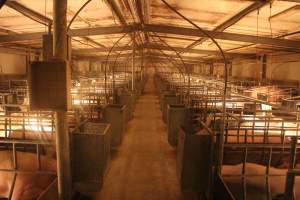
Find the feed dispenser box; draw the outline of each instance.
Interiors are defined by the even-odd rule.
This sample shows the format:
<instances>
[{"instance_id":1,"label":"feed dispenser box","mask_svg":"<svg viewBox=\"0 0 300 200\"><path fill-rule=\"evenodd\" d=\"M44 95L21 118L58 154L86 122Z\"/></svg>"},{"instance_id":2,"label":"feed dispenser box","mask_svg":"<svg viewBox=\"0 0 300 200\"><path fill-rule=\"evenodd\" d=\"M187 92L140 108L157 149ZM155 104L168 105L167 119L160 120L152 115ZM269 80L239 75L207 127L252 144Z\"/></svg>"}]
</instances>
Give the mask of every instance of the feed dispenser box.
<instances>
[{"instance_id":1,"label":"feed dispenser box","mask_svg":"<svg viewBox=\"0 0 300 200\"><path fill-rule=\"evenodd\" d=\"M69 67L68 62L61 60L53 60L51 61L33 62L30 66L28 76L29 94L30 106L30 110L34 111L38 110L57 111L68 111L71 102L70 93L70 84L71 80Z\"/></svg>"}]
</instances>

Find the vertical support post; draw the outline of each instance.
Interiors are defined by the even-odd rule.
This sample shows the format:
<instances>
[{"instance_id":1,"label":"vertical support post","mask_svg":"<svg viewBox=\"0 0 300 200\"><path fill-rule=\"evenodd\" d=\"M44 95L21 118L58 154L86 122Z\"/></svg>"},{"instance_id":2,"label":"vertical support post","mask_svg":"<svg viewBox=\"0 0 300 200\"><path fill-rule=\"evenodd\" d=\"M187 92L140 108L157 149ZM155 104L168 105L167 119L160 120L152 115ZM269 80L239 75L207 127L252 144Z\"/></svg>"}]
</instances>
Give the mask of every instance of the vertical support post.
<instances>
[{"instance_id":1,"label":"vertical support post","mask_svg":"<svg viewBox=\"0 0 300 200\"><path fill-rule=\"evenodd\" d=\"M133 36L132 51L132 91L134 91L134 88L135 84L134 86L135 71L134 72L135 68L135 32L133 32Z\"/></svg>"},{"instance_id":2,"label":"vertical support post","mask_svg":"<svg viewBox=\"0 0 300 200\"><path fill-rule=\"evenodd\" d=\"M213 76L214 72L214 68L213 63L210 63L209 68L210 66L209 71L209 75L212 76Z\"/></svg>"},{"instance_id":3,"label":"vertical support post","mask_svg":"<svg viewBox=\"0 0 300 200\"><path fill-rule=\"evenodd\" d=\"M72 187L71 173L70 150L70 140L68 130L68 126L66 112L63 110L56 112L56 137L57 163L58 185L59 200L66 200L71 199ZM66 60L68 56L67 25L67 18L66 14L67 10L67 0L53 0L53 11L54 15L53 19L54 23L53 32L53 55L55 59Z\"/></svg>"},{"instance_id":4,"label":"vertical support post","mask_svg":"<svg viewBox=\"0 0 300 200\"><path fill-rule=\"evenodd\" d=\"M39 53L35 53L34 58L35 61L39 61L40 57L39 59L40 55Z\"/></svg>"},{"instance_id":5,"label":"vertical support post","mask_svg":"<svg viewBox=\"0 0 300 200\"><path fill-rule=\"evenodd\" d=\"M143 78L144 68L143 63L144 65L144 48L142 48L141 51L141 74L140 72L141 78L141 82Z\"/></svg>"},{"instance_id":6,"label":"vertical support post","mask_svg":"<svg viewBox=\"0 0 300 200\"><path fill-rule=\"evenodd\" d=\"M67 0L54 0L53 3L53 9L54 19L53 40L53 54L56 59L66 60L67 58L67 49L68 51L67 44L67 26L66 28L67 22L66 16L67 6Z\"/></svg>"},{"instance_id":7,"label":"vertical support post","mask_svg":"<svg viewBox=\"0 0 300 200\"><path fill-rule=\"evenodd\" d=\"M215 156L216 154L215 163L216 165L215 170L215 174L221 173L222 164L223 156L223 142L224 138L222 136L222 126L224 126L222 121L219 121L219 122L216 127L215 134L216 132L216 151Z\"/></svg>"},{"instance_id":8,"label":"vertical support post","mask_svg":"<svg viewBox=\"0 0 300 200\"><path fill-rule=\"evenodd\" d=\"M116 60L112 66L112 99L113 103L112 101L113 105L115 102L115 74Z\"/></svg>"},{"instance_id":9,"label":"vertical support post","mask_svg":"<svg viewBox=\"0 0 300 200\"><path fill-rule=\"evenodd\" d=\"M92 64L91 60L88 60L88 70L90 74L92 71Z\"/></svg>"},{"instance_id":10,"label":"vertical support post","mask_svg":"<svg viewBox=\"0 0 300 200\"><path fill-rule=\"evenodd\" d=\"M26 75L28 75L28 71L30 63L31 58L30 55L31 57L30 49L26 54Z\"/></svg>"},{"instance_id":11,"label":"vertical support post","mask_svg":"<svg viewBox=\"0 0 300 200\"><path fill-rule=\"evenodd\" d=\"M228 76L231 77L232 77L232 62L229 62L228 65Z\"/></svg>"},{"instance_id":12,"label":"vertical support post","mask_svg":"<svg viewBox=\"0 0 300 200\"><path fill-rule=\"evenodd\" d=\"M267 76L267 56L265 53L262 57L262 72L261 76L262 80L266 80Z\"/></svg>"},{"instance_id":13,"label":"vertical support post","mask_svg":"<svg viewBox=\"0 0 300 200\"><path fill-rule=\"evenodd\" d=\"M293 170L295 167L296 162L296 158L298 137L296 136L295 136L291 138L291 147L290 158L289 169L287 173L286 178L285 189L284 200L290 200L294 199L294 193L295 179L295 175L293 171Z\"/></svg>"},{"instance_id":14,"label":"vertical support post","mask_svg":"<svg viewBox=\"0 0 300 200\"><path fill-rule=\"evenodd\" d=\"M291 138L291 149L290 156L289 169L294 169L296 164L297 148L297 146L298 138L295 136Z\"/></svg>"}]
</instances>

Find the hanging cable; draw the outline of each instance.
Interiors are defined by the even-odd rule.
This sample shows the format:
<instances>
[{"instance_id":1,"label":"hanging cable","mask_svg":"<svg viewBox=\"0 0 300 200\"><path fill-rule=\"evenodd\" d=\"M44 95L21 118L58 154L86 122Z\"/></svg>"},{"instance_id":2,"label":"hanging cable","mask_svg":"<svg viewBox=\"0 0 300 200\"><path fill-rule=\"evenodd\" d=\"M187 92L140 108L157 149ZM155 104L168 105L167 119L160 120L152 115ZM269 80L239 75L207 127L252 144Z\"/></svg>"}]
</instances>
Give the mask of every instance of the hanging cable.
<instances>
[{"instance_id":1,"label":"hanging cable","mask_svg":"<svg viewBox=\"0 0 300 200\"><path fill-rule=\"evenodd\" d=\"M107 55L104 67L105 73L105 81L104 90L105 94L106 102L108 102L107 89L107 71L108 59L110 55L110 54L116 45L129 33L126 33L122 35L113 45L110 49Z\"/></svg>"},{"instance_id":2,"label":"hanging cable","mask_svg":"<svg viewBox=\"0 0 300 200\"><path fill-rule=\"evenodd\" d=\"M153 33L160 41L173 51L174 51L177 56L180 60L183 65L183 66L188 77L188 89L187 93L188 105L190 105L190 74L189 70L186 65L180 54L172 47L159 36L157 34ZM184 86L185 84L185 77L183 72L179 69L183 77L184 82L183 80Z\"/></svg>"},{"instance_id":3,"label":"hanging cable","mask_svg":"<svg viewBox=\"0 0 300 200\"><path fill-rule=\"evenodd\" d=\"M219 138L220 139L219 144L220 144L219 148L217 164L216 171L217 173L221 173L221 168L223 161L224 138L225 123L226 107L226 102L227 86L228 76L227 67L227 63L224 51L223 50L216 40L208 33L189 19L183 15L174 8L164 0L161 0L167 7L178 15L185 20L191 24L195 27L203 34L212 40L212 42L216 45L220 52L222 56L224 64L224 91L222 99L222 123Z\"/></svg>"},{"instance_id":4,"label":"hanging cable","mask_svg":"<svg viewBox=\"0 0 300 200\"><path fill-rule=\"evenodd\" d=\"M67 33L69 31L72 24L75 19L79 14L92 0L87 0L89 1L85 1L87 2L83 4L80 8L75 14L70 21L67 27Z\"/></svg>"},{"instance_id":5,"label":"hanging cable","mask_svg":"<svg viewBox=\"0 0 300 200\"><path fill-rule=\"evenodd\" d=\"M132 39L121 49L120 50L116 56L112 67L112 80L113 78L112 83L112 96L113 100L112 98L113 103L115 103L114 100L115 102L115 97L114 99L115 95L115 69L116 63L118 59L121 54L122 50L124 49L132 43Z\"/></svg>"},{"instance_id":6,"label":"hanging cable","mask_svg":"<svg viewBox=\"0 0 300 200\"><path fill-rule=\"evenodd\" d=\"M179 65L178 68L173 62L169 55L165 54L162 50L163 49L159 49L160 52L175 66L178 70L181 76L179 77L182 77L183 81L181 80L179 81L184 83L182 84L185 85L185 77L184 72L180 69ZM180 55L176 55L181 59L181 61L183 64L185 68L186 73L187 73L187 69L184 62L183 61L182 57ZM175 48L174 50L172 48L172 46L171 48L168 44L163 41L165 45L166 44L170 49L176 52ZM189 97L189 93L188 95L188 104L190 100ZM183 89L182 91L182 96L184 96ZM154 40L152 40L156 43L157 43L153 37ZM161 41L162 39L158 36ZM190 85L190 83L188 87L189 89ZM189 77L188 77L189 79L191 78Z\"/></svg>"},{"instance_id":7,"label":"hanging cable","mask_svg":"<svg viewBox=\"0 0 300 200\"><path fill-rule=\"evenodd\" d=\"M256 59L256 64L257 66L263 64L260 62L262 62L261 58L262 59L258 54L258 45L259 29L259 9L257 9L256 22L256 43L255 47ZM260 75L256 75L258 74L256 72L255 75L257 77L257 81L254 77L254 79L256 83L256 84L260 85L261 84L260 82L261 78L260 80Z\"/></svg>"},{"instance_id":8,"label":"hanging cable","mask_svg":"<svg viewBox=\"0 0 300 200\"><path fill-rule=\"evenodd\" d=\"M44 6L44 16L47 17L46 13L47 11L47 0L45 0L44 3L45 3ZM46 24L45 26L45 32L47 32L47 28L48 28ZM49 33L49 30L48 31Z\"/></svg>"},{"instance_id":9,"label":"hanging cable","mask_svg":"<svg viewBox=\"0 0 300 200\"><path fill-rule=\"evenodd\" d=\"M268 18L269 23L270 33L270 37L273 38L273 32L271 19L272 13L272 2L270 2L269 13L269 20ZM270 65L270 69L272 69L272 63L273 51L272 47L274 46L271 46L271 53L269 57L270 59L270 63L269 61ZM270 80L271 81L272 81L271 77Z\"/></svg>"}]
</instances>

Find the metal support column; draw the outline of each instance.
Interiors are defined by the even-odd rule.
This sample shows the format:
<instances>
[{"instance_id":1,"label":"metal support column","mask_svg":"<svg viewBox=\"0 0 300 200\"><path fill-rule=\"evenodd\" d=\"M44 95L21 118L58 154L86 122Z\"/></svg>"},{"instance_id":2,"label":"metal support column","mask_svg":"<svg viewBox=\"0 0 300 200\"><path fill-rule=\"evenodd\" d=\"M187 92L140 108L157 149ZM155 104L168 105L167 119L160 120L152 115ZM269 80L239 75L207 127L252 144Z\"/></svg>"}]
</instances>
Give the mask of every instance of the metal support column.
<instances>
[{"instance_id":1,"label":"metal support column","mask_svg":"<svg viewBox=\"0 0 300 200\"><path fill-rule=\"evenodd\" d=\"M266 80L267 74L267 56L265 53L262 57L262 72L261 76L262 80Z\"/></svg>"},{"instance_id":2,"label":"metal support column","mask_svg":"<svg viewBox=\"0 0 300 200\"><path fill-rule=\"evenodd\" d=\"M135 31L133 34L132 50L132 91L134 91L134 87L135 85L134 86L135 82L134 84L135 70L134 72L135 68L135 47L136 49L135 45L136 47L135 40Z\"/></svg>"},{"instance_id":3,"label":"metal support column","mask_svg":"<svg viewBox=\"0 0 300 200\"><path fill-rule=\"evenodd\" d=\"M143 67L144 63L144 48L142 48L141 51L142 51L141 54L141 75L140 73L141 77L141 82L143 80L144 66Z\"/></svg>"},{"instance_id":4,"label":"metal support column","mask_svg":"<svg viewBox=\"0 0 300 200\"><path fill-rule=\"evenodd\" d=\"M71 173L70 150L70 140L68 130L68 125L66 112L63 110L56 112L56 125L57 161L58 186L59 200L67 200L71 199L72 187ZM54 0L53 3L54 23L53 32L53 54L55 59L66 60L68 55L67 26L67 15L66 17L67 9L67 0Z\"/></svg>"},{"instance_id":5,"label":"metal support column","mask_svg":"<svg viewBox=\"0 0 300 200\"><path fill-rule=\"evenodd\" d=\"M232 62L228 62L228 76L231 77L232 77Z\"/></svg>"},{"instance_id":6,"label":"metal support column","mask_svg":"<svg viewBox=\"0 0 300 200\"><path fill-rule=\"evenodd\" d=\"M213 63L210 63L209 68L209 75L212 76L213 76L214 72L214 68Z\"/></svg>"}]
</instances>

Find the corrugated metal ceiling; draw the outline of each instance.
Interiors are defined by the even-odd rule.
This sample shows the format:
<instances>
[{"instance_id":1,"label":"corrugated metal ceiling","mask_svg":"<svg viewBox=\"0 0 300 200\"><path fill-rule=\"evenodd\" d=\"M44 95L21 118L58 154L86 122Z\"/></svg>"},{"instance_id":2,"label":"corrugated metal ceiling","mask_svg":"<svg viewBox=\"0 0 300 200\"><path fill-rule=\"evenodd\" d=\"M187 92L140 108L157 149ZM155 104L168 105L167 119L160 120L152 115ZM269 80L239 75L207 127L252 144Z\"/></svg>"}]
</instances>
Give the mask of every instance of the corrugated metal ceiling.
<instances>
[{"instance_id":1,"label":"corrugated metal ceiling","mask_svg":"<svg viewBox=\"0 0 300 200\"><path fill-rule=\"evenodd\" d=\"M267 37L272 38L279 37L286 34L300 30L300 15L297 9L300 3L276 0L271 3L266 3L261 9L252 11L237 22L224 30L224 32ZM228 21L228 20L256 2L251 0L169 0L167 2L199 26L208 30L214 30L223 23ZM88 28L118 26L125 25L120 22L118 14L114 12L108 4L109 0L93 0L79 15L72 25L71 29ZM141 0L143 19L144 23L176 26L181 27L193 28L191 25L174 13L163 4L161 0ZM24 33L47 32L48 28L28 18L16 11L4 5L0 12L0 29L8 30L19 34ZM261 53L269 53L275 51L295 51L295 49L280 49L271 46L258 44L254 40L252 43L235 41L221 40L217 40L223 49L235 53L252 54ZM161 40L173 47L183 48L200 39L199 37L162 33L150 33L147 34L150 38L148 42L154 45L165 45ZM72 43L74 50L92 48L97 46L93 41L98 43L103 47L108 49L124 34L111 34L105 35L88 36L92 41L80 37L74 37ZM141 23L138 12L138 8L135 0L114 0L126 22L127 25ZM18 0L17 2L52 19L52 0ZM85 1L85 0L68 0L68 22ZM201 42L201 44L193 46L193 49L202 50L217 51L215 46L211 41L207 40ZM13 42L10 44L22 44L29 45L33 47L41 47L41 40L34 40L23 42ZM117 46L124 46L130 44L131 38L129 33ZM208 55L186 51L183 55L198 58ZM140 46L147 41L144 34L140 31L137 42ZM282 37L287 39L300 40L300 33L286 37ZM167 54L174 54L172 51L162 50ZM160 51L151 49L151 52L155 52L160 53ZM95 51L95 55L103 54Z\"/></svg>"}]
</instances>

